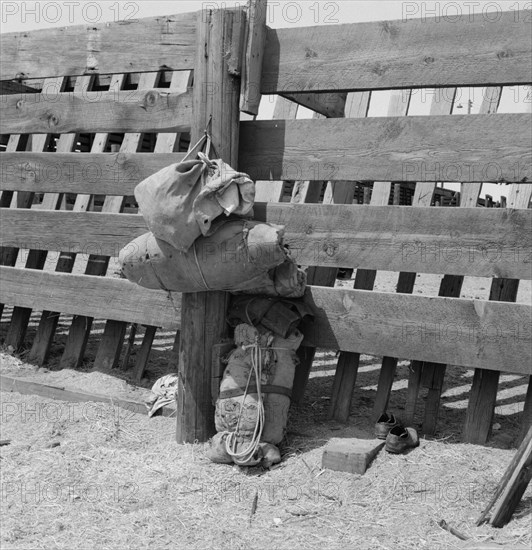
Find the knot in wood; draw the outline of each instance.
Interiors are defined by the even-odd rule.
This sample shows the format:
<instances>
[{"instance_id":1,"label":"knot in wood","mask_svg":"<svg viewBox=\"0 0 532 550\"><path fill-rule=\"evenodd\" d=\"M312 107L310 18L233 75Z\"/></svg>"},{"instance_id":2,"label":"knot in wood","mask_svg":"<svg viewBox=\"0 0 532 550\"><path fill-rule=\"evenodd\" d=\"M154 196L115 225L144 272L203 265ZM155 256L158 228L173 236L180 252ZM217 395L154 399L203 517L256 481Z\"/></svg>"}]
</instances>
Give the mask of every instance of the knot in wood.
<instances>
[{"instance_id":1,"label":"knot in wood","mask_svg":"<svg viewBox=\"0 0 532 550\"><path fill-rule=\"evenodd\" d=\"M17 101L16 105L16 109L21 110L24 106L25 101L22 99L21 99Z\"/></svg>"},{"instance_id":2,"label":"knot in wood","mask_svg":"<svg viewBox=\"0 0 532 550\"><path fill-rule=\"evenodd\" d=\"M48 116L48 125L51 127L56 127L59 123L59 118L55 113L54 115L53 113Z\"/></svg>"},{"instance_id":3,"label":"knot in wood","mask_svg":"<svg viewBox=\"0 0 532 550\"><path fill-rule=\"evenodd\" d=\"M152 107L157 103L159 96L159 95L156 91L150 90L152 91L147 92L144 98L144 105L147 107Z\"/></svg>"},{"instance_id":4,"label":"knot in wood","mask_svg":"<svg viewBox=\"0 0 532 550\"><path fill-rule=\"evenodd\" d=\"M424 62L427 64L431 64L434 63L435 59L433 58L435 57L427 56L424 58Z\"/></svg>"},{"instance_id":5,"label":"knot in wood","mask_svg":"<svg viewBox=\"0 0 532 550\"><path fill-rule=\"evenodd\" d=\"M322 246L323 250L327 256L332 257L336 254L338 249L338 245L333 242L327 241Z\"/></svg>"},{"instance_id":6,"label":"knot in wood","mask_svg":"<svg viewBox=\"0 0 532 550\"><path fill-rule=\"evenodd\" d=\"M312 225L308 225L307 227L306 225L305 232L308 236L309 235L313 233L313 227Z\"/></svg>"}]
</instances>

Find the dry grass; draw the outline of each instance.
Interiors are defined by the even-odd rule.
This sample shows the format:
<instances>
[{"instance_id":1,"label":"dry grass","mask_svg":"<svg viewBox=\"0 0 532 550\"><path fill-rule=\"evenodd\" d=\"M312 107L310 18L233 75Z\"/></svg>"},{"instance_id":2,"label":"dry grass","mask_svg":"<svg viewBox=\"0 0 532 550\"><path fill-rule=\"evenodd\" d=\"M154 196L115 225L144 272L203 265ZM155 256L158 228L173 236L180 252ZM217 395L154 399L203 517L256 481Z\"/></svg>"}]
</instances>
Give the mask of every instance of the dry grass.
<instances>
[{"instance_id":1,"label":"dry grass","mask_svg":"<svg viewBox=\"0 0 532 550\"><path fill-rule=\"evenodd\" d=\"M532 494L529 490L514 519L506 528L498 530L486 525L476 529L474 523L513 455L513 450L456 443L459 425L451 432L447 421L437 441L422 440L420 448L399 457L381 452L364 476L321 470L321 453L330 437L352 437L369 428L362 387L375 372L362 365L353 414L347 426L325 420L331 379L317 375L310 381L308 395L302 406L292 411L282 464L269 471L212 464L205 458L203 444L177 446L174 440L175 419L157 417L152 419L99 403L71 404L18 394L2 393L1 439L12 439L11 445L1 448L2 484L2 549L53 548L149 549L288 548L436 549L459 548L462 542L436 525L442 518L468 536L480 541L493 539L503 544L531 544L530 526ZM392 407L399 408L400 396L395 391ZM321 368L327 368L331 358L323 355ZM250 517L256 493L258 497L256 512Z\"/></svg>"},{"instance_id":2,"label":"dry grass","mask_svg":"<svg viewBox=\"0 0 532 550\"><path fill-rule=\"evenodd\" d=\"M174 418L151 418L97 403L68 404L31 396L1 393L0 439L12 439L11 445L0 448L2 482L0 548L5 549L203 549L250 549L270 547L284 549L450 549L463 547L460 540L436 525L441 518L476 541L494 540L511 548L518 544L532 546L532 490L528 490L512 521L505 528L475 527L475 522L513 456L527 381L526 377L502 375L495 418L496 428L487 447L459 443L473 372L459 367L448 367L436 439L421 441L420 447L406 455L394 456L381 452L363 477L321 469L321 456L327 441L333 437L356 437L372 429L369 419L375 395L380 359L362 356L349 423L344 425L326 420L335 362L334 353L320 352L302 405L292 409L281 464L269 471L212 464L205 458L203 444L176 446ZM92 363L104 323L95 323L84 365L79 371L36 372L34 367L9 355L1 354L0 373L31 377L47 383L137 399L144 393L126 384L131 371L92 372ZM142 386L147 387L158 377L175 369L168 351L174 340L170 333L158 334ZM408 365L399 364L389 408L400 415L404 411ZM490 281L466 278L463 296L487 299ZM57 367L68 328L69 318L62 315L49 366ZM416 281L416 292L436 295L440 278L426 276ZM392 291L397 277L378 273L376 290ZM522 284L518 301L530 301L531 286ZM33 317L25 347L29 349L39 314ZM423 421L421 402L415 427ZM255 495L259 495L255 513L251 516Z\"/></svg>"}]
</instances>

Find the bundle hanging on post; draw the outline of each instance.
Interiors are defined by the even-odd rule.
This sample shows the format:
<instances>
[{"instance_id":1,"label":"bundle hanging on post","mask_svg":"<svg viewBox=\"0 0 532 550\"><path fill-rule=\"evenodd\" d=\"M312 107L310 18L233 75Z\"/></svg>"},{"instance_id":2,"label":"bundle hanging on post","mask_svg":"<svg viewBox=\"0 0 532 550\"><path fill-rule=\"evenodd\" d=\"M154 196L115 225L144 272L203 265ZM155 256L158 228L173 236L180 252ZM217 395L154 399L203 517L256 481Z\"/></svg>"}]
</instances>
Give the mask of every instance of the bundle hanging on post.
<instances>
[{"instance_id":1,"label":"bundle hanging on post","mask_svg":"<svg viewBox=\"0 0 532 550\"><path fill-rule=\"evenodd\" d=\"M158 238L170 244L179 251L186 252L198 237L209 234L213 220L222 214L229 215L233 214L243 216L250 214L254 203L255 185L247 174L236 171L220 159L210 160L209 155L211 144L210 138L206 133L181 162L167 166L139 183L134 192L140 211L152 233ZM206 145L205 154L200 150ZM193 156L200 158L189 160Z\"/></svg>"}]
</instances>

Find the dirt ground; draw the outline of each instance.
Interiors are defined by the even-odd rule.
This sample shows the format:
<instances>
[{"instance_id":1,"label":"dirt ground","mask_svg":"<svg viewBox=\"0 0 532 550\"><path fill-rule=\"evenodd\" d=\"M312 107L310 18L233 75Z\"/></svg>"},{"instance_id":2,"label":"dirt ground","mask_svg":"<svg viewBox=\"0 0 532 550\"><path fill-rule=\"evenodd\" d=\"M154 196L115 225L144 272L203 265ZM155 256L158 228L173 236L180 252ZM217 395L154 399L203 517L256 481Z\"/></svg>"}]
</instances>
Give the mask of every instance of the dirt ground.
<instances>
[{"instance_id":1,"label":"dirt ground","mask_svg":"<svg viewBox=\"0 0 532 550\"><path fill-rule=\"evenodd\" d=\"M362 356L349 421L345 425L326 419L336 359L333 351L319 350L303 403L291 409L287 435L282 445L283 462L270 470L211 464L204 455L204 444L179 446L175 441L175 418L148 417L102 403L67 403L29 395L1 392L0 440L11 439L10 445L0 447L1 481L1 512L0 549L110 549L171 548L188 549L313 548L342 549L439 549L466 548L465 543L437 525L443 519L473 541L505 544L507 548L532 546L532 491L529 487L511 522L502 530L474 524L512 458L528 379L518 375L502 375L492 435L486 447L460 443L473 371L455 366L448 368L436 437L421 440L421 446L404 455L390 455L382 450L364 476L321 469L322 451L332 437L363 437L373 430L369 418L376 391L381 358ZM70 388L142 399L156 378L175 369L170 351L174 335L162 332L158 335L141 389L128 383L129 371L98 372L91 363L104 324L96 323L83 367L77 371L56 371L68 325L67 317L62 320L48 369L38 369L24 362L25 352L15 357L5 349L0 355L0 372ZM401 360L388 409L400 415L404 411L409 363ZM463 296L487 299L489 280L466 279ZM417 283L416 292L436 295L439 278L428 276ZM392 277L379 273L375 290L393 291ZM518 300L530 303L531 285L522 285ZM414 427L422 422L424 392L421 396ZM34 317L28 336L28 348L39 316ZM2 322L0 337L5 333L7 322ZM257 494L256 512L250 514Z\"/></svg>"}]
</instances>

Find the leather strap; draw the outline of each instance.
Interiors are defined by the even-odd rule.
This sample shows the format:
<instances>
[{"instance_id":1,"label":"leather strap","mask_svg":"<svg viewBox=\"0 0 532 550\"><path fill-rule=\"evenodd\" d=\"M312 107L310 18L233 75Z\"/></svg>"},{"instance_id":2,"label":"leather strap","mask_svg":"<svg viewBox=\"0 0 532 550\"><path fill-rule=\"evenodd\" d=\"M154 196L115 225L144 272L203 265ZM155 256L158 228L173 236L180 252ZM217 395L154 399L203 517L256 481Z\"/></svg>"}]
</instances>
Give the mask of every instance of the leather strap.
<instances>
[{"instance_id":1,"label":"leather strap","mask_svg":"<svg viewBox=\"0 0 532 550\"><path fill-rule=\"evenodd\" d=\"M290 398L292 394L292 390L288 388L282 386L274 385L268 385L266 384L261 386L261 393L270 393L284 395ZM224 399L236 397L244 395L245 391L245 388L237 388L233 389L220 392L218 399ZM248 394L257 394L257 389L256 385L250 385L248 388Z\"/></svg>"}]
</instances>

